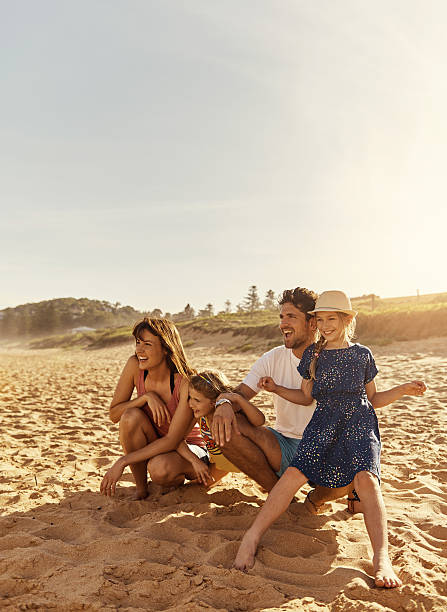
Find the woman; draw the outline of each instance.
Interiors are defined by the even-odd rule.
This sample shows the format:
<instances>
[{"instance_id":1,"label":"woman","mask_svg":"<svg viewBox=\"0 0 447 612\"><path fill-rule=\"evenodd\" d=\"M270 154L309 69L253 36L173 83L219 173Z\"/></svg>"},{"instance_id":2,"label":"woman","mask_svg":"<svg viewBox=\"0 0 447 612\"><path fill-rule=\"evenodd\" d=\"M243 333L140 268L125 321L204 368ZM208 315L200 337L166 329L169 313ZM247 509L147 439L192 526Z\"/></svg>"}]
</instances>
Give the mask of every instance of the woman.
<instances>
[{"instance_id":1,"label":"woman","mask_svg":"<svg viewBox=\"0 0 447 612\"><path fill-rule=\"evenodd\" d=\"M146 318L136 324L132 332L136 342L135 354L129 358L119 379L110 408L110 419L115 423L119 421L120 439L125 455L116 461L103 478L100 490L104 495L114 495L116 485L125 467L129 465L136 483L136 500L148 497L147 476L148 471L153 482L165 486L179 486L185 478L192 479L196 476L191 464L175 450L185 440L191 450L200 458L207 459L207 452L197 424L191 429L193 417L188 404L188 379L194 372L188 364L178 331L173 323L166 319L150 319ZM138 397L131 399L135 387Z\"/></svg>"}]
</instances>

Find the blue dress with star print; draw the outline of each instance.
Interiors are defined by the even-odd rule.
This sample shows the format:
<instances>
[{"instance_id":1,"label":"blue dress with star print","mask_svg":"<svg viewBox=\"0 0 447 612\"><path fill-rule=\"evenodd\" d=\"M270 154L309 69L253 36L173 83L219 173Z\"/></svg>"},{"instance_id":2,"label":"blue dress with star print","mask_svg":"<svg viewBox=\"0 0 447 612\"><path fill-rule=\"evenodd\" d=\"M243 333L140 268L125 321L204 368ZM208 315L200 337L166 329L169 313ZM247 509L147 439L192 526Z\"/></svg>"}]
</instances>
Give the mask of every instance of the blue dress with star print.
<instances>
[{"instance_id":1,"label":"blue dress with star print","mask_svg":"<svg viewBox=\"0 0 447 612\"><path fill-rule=\"evenodd\" d=\"M333 488L345 486L352 482L356 473L365 470L375 474L380 482L380 456L381 444L377 418L374 410L366 395L365 384L374 379L378 372L371 351L366 347L356 343L346 348L322 350L318 359L312 395L317 401L315 412L304 432L302 440L290 465L300 470L309 480L318 485ZM315 343L305 349L297 370L305 380L311 378L309 369L315 351Z\"/></svg>"}]
</instances>

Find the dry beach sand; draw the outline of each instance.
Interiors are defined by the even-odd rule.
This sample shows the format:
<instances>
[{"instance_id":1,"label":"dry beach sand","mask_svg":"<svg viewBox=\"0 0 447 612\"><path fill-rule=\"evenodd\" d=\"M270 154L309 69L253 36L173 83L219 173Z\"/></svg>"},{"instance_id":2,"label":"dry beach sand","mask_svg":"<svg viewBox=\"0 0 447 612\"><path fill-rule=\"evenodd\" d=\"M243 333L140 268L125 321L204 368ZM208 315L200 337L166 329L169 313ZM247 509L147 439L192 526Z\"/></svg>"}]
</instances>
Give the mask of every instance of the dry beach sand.
<instances>
[{"instance_id":1,"label":"dry beach sand","mask_svg":"<svg viewBox=\"0 0 447 612\"><path fill-rule=\"evenodd\" d=\"M329 513L319 516L308 515L301 504L305 492L298 493L298 499L267 534L258 554L255 566L247 575L230 569L239 541L266 496L244 475L230 475L209 492L193 484L163 495L155 485L147 501L131 502L132 480L127 470L114 500L102 497L98 491L102 473L120 453L116 426L107 420L108 405L122 365L133 346L91 351L38 351L2 350L0 357L1 446L0 469L0 608L6 610L179 610L183 611L220 610L447 610L447 338L394 344L374 350L380 370L379 389L411 378L424 378L430 387L424 399L408 398L378 412L383 442L383 491L389 514L391 557L405 585L400 589L387 592L373 587L370 547L361 515L348 516L344 503L333 503ZM188 350L195 366L221 367L235 384L240 381L257 354L226 354L224 348L205 347ZM262 393L256 401L272 420L269 396Z\"/></svg>"}]
</instances>

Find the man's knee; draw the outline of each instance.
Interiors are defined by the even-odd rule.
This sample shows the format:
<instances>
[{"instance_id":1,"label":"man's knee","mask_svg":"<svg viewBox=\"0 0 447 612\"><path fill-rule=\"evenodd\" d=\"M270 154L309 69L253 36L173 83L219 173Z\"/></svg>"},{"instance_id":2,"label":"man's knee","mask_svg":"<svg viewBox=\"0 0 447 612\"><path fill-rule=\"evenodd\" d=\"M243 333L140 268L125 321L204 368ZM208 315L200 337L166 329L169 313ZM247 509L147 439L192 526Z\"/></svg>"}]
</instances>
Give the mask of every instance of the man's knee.
<instances>
[{"instance_id":1,"label":"man's knee","mask_svg":"<svg viewBox=\"0 0 447 612\"><path fill-rule=\"evenodd\" d=\"M237 414L236 417L239 430L240 434L238 434L233 431L230 440L219 446L223 451L227 450L229 451L234 450L238 450L245 446L249 438L250 429L254 430L254 427L243 414Z\"/></svg>"}]
</instances>

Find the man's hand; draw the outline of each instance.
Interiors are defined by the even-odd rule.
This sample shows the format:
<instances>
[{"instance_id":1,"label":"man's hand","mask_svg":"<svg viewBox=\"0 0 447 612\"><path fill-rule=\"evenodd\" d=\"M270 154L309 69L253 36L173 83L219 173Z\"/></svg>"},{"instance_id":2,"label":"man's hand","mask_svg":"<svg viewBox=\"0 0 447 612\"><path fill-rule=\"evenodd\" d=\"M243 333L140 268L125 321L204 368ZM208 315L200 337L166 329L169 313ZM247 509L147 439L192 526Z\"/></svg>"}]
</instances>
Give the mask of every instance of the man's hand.
<instances>
[{"instance_id":1,"label":"man's hand","mask_svg":"<svg viewBox=\"0 0 447 612\"><path fill-rule=\"evenodd\" d=\"M121 477L125 467L123 463L122 458L119 458L107 472L104 477L101 483L100 488L101 493L107 496L115 496L116 484Z\"/></svg>"},{"instance_id":2,"label":"man's hand","mask_svg":"<svg viewBox=\"0 0 447 612\"><path fill-rule=\"evenodd\" d=\"M423 381L412 381L402 385L402 390L404 391L404 395L417 396L422 396L425 392L427 388Z\"/></svg>"},{"instance_id":3,"label":"man's hand","mask_svg":"<svg viewBox=\"0 0 447 612\"><path fill-rule=\"evenodd\" d=\"M261 389L274 393L276 393L277 389L277 386L275 382L271 377L267 376L268 377L263 377L259 379L258 385Z\"/></svg>"},{"instance_id":4,"label":"man's hand","mask_svg":"<svg viewBox=\"0 0 447 612\"><path fill-rule=\"evenodd\" d=\"M171 416L165 404L156 393L151 392L147 392L142 396L147 403L147 408L145 405L143 409L148 415L155 424L159 427L165 423L170 424L171 420Z\"/></svg>"},{"instance_id":5,"label":"man's hand","mask_svg":"<svg viewBox=\"0 0 447 612\"><path fill-rule=\"evenodd\" d=\"M217 407L215 410L210 428L211 434L218 446L224 446L226 442L230 441L233 432L238 435L240 434L235 413L231 405L227 401Z\"/></svg>"}]
</instances>

